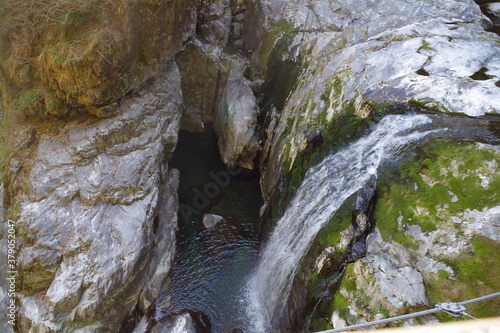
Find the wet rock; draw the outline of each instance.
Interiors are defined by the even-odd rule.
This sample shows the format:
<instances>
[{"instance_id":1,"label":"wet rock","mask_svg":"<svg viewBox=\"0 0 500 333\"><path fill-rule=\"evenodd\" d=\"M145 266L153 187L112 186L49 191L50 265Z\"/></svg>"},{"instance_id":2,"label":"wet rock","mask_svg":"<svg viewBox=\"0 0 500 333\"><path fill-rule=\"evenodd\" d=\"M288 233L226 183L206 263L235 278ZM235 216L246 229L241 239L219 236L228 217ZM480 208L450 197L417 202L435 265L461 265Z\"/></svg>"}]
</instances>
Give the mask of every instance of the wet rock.
<instances>
[{"instance_id":1,"label":"wet rock","mask_svg":"<svg viewBox=\"0 0 500 333\"><path fill-rule=\"evenodd\" d=\"M172 169L167 172L166 183L160 185L161 196L159 201L158 222L155 235L155 244L147 278L139 302L140 309L145 312L150 306L160 295L163 290L166 277L168 276L172 264L175 251L175 233L177 229L177 215L179 204L177 192L179 185L179 171L176 169Z\"/></svg>"},{"instance_id":2,"label":"wet rock","mask_svg":"<svg viewBox=\"0 0 500 333\"><path fill-rule=\"evenodd\" d=\"M258 78L267 75L266 66L270 52L266 52L274 42L266 31L275 31L277 35L282 36L284 22L279 28L276 24L278 17L289 23L288 31L292 31L287 37L292 47L283 56L283 60L293 53L293 46L300 45L301 54L307 54L308 66L301 73L297 85L290 93L283 108L272 142L262 181L263 197L269 199L277 185L283 164L291 161L300 147L297 133L301 128L319 129L352 104L357 115L364 117L371 113L365 102L369 99L377 103L389 102L408 103L413 99L432 109L462 113L473 116L500 112L500 100L489 97L498 93L497 81L500 74L497 64L500 51L497 36L484 30L488 21L474 2L468 1L458 8L453 1L435 1L422 3L406 0L396 7L389 1L378 2L375 6L369 1L347 1L342 3L315 1L311 7L299 0L290 2L280 1L263 1L261 6L246 14L250 21L260 17L261 31L252 31L254 36L264 36L257 52L252 55L252 76ZM486 76L473 75L482 70ZM428 76L422 75L420 69L424 69ZM290 131L290 123L294 124L294 130ZM471 76L488 79L471 79ZM252 36L247 36L247 41L251 41ZM321 15L328 12L327 18Z\"/></svg>"},{"instance_id":3,"label":"wet rock","mask_svg":"<svg viewBox=\"0 0 500 333\"><path fill-rule=\"evenodd\" d=\"M211 228L224 221L224 219L222 216L214 214L204 214L203 219L203 223L206 228Z\"/></svg>"},{"instance_id":4,"label":"wet rock","mask_svg":"<svg viewBox=\"0 0 500 333\"><path fill-rule=\"evenodd\" d=\"M491 292L495 289L485 289L491 279L490 268L496 265L490 251L496 251L499 245L500 210L497 195L491 192L491 184L499 180L496 169L500 159L499 151L474 144L460 145L449 143L429 145L437 158L434 162L428 163L425 171L421 170L412 178L394 186L391 190L403 185L404 192L398 192L398 197L383 197L377 202L379 213L375 213L379 227L367 237L366 257L349 266L340 285L339 295L346 300L347 308L336 312L336 318L349 324L372 320L376 313L384 312L391 317L426 307L431 307L437 303L449 299L454 302L463 301L466 296L477 297ZM429 193L441 186L445 189L433 205L435 211L424 205L429 199ZM416 193L408 203L402 203L402 207L395 208L393 200L399 201L409 193ZM474 179L467 187L467 193L459 191L468 175ZM466 202L471 193L483 199L478 202ZM470 268L473 278L468 278L463 272ZM430 316L424 322L437 322L436 317ZM396 213L389 217L388 207L394 208ZM430 172L431 168L442 172L438 173ZM457 263L467 263L458 267ZM445 171L444 165L450 165ZM494 313L496 305L492 303Z\"/></svg>"},{"instance_id":5,"label":"wet rock","mask_svg":"<svg viewBox=\"0 0 500 333\"><path fill-rule=\"evenodd\" d=\"M161 199L162 195L174 192L177 176L175 171L167 172L166 162L176 145L180 121L180 106L182 102L179 72L174 62L162 75L147 83L136 96L122 101L118 116L92 124L70 124L57 136L42 136L34 166L30 176L32 186L29 201L24 202L20 212L19 227L25 230L19 252L19 270L23 289L20 295L20 327L22 331L37 330L63 331L63 324L83 328L89 332L110 332L119 328L122 321L135 307L146 282L142 303L144 307L152 300L169 265L176 220L172 211L159 221L157 234L153 223L158 212L175 208L176 197ZM151 264L151 259L161 268L157 273ZM168 253L152 253L155 248Z\"/></svg>"},{"instance_id":6,"label":"wet rock","mask_svg":"<svg viewBox=\"0 0 500 333\"><path fill-rule=\"evenodd\" d=\"M219 104L214 126L218 139L219 150L223 161L227 165L231 167L238 165L248 169L253 169L255 156L259 147L255 131L257 123L257 114L258 112L257 101L250 86L250 82L244 77L241 70L236 69L231 73Z\"/></svg>"},{"instance_id":7,"label":"wet rock","mask_svg":"<svg viewBox=\"0 0 500 333\"><path fill-rule=\"evenodd\" d=\"M163 318L155 325L151 331L153 333L209 333L211 328L210 322L208 318L205 314L200 312L186 311L182 311Z\"/></svg>"}]
</instances>

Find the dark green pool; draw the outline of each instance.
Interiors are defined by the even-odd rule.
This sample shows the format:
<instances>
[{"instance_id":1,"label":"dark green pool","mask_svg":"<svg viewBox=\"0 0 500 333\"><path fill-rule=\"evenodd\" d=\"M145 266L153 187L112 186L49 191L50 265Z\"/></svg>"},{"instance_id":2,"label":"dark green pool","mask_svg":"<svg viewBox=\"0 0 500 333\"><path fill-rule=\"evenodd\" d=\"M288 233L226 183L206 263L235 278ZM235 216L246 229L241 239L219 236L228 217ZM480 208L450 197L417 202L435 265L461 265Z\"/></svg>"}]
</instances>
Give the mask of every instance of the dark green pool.
<instances>
[{"instance_id":1,"label":"dark green pool","mask_svg":"<svg viewBox=\"0 0 500 333\"><path fill-rule=\"evenodd\" d=\"M176 168L180 170L180 180L179 193L180 207L176 251L171 277L171 284L160 299L165 306L159 309L160 317L184 310L202 312L208 316L214 333L232 332L236 328L243 327L243 316L241 304L244 285L256 259L258 248L258 232L259 210L262 203L258 181L258 174L240 169L227 169L222 163L218 152L216 138L211 127L207 127L204 134L181 132L179 136L179 143L168 168ZM202 216L207 213L216 214L224 217L224 221L212 228L206 228L202 222Z\"/></svg>"}]
</instances>

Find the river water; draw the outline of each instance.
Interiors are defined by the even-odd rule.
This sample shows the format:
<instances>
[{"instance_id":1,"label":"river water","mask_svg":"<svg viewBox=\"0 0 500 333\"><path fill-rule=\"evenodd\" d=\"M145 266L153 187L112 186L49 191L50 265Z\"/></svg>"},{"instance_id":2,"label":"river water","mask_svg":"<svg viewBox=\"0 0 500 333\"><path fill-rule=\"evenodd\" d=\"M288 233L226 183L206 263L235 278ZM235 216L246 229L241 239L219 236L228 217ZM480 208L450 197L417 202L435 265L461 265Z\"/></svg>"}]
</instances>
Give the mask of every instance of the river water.
<instances>
[{"instance_id":1,"label":"river water","mask_svg":"<svg viewBox=\"0 0 500 333\"><path fill-rule=\"evenodd\" d=\"M430 133L431 119L422 115L391 115L385 117L370 133L339 151L328 156L320 163L308 171L295 196L273 230L259 257L257 265L247 283L245 299L247 309L248 323L245 332L279 332L278 321L284 313L293 278L300 262L319 231L331 218L347 198L363 187L371 179L377 175L377 170L381 163L394 157L413 143L421 139Z\"/></svg>"},{"instance_id":2,"label":"river water","mask_svg":"<svg viewBox=\"0 0 500 333\"><path fill-rule=\"evenodd\" d=\"M217 148L217 142L211 127L207 126L204 134L180 132L178 145L168 168L180 169L180 181L179 196L180 206L175 258L172 269L170 286L157 303L162 305L157 312L157 319L182 311L202 312L209 318L213 333L225 333L243 327L245 316L240 301L244 296L245 282L255 264L259 246L258 233L259 211L262 203L258 181L258 174L239 169L227 169L221 161ZM217 214L224 217L224 221L211 228L206 228L201 221L204 213Z\"/></svg>"},{"instance_id":3,"label":"river water","mask_svg":"<svg viewBox=\"0 0 500 333\"><path fill-rule=\"evenodd\" d=\"M187 310L206 314L211 322L213 333L230 333L238 327L246 333L280 332L279 319L284 313L293 278L298 266L317 234L341 206L343 202L376 176L381 163L394 157L433 131L431 118L421 115L392 115L384 117L368 134L337 152L333 152L320 163L310 169L284 214L278 221L259 254L258 212L262 204L258 184L258 176L241 170L227 170L219 159L213 132L208 128L205 134L181 133L178 146L169 166L181 170L179 195L180 203L179 224L176 252L170 285L157 304L162 304L157 313L157 319L181 311ZM201 221L204 213L219 214L226 220L212 228L206 228Z\"/></svg>"}]
</instances>

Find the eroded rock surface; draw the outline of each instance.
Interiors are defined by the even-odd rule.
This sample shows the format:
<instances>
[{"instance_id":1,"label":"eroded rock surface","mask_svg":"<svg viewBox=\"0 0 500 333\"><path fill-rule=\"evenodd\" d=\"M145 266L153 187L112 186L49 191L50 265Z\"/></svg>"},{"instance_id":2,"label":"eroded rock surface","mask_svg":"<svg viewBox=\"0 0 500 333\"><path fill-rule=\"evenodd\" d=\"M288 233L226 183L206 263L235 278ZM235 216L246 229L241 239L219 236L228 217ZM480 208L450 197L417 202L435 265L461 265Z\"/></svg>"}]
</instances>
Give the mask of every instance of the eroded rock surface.
<instances>
[{"instance_id":1,"label":"eroded rock surface","mask_svg":"<svg viewBox=\"0 0 500 333\"><path fill-rule=\"evenodd\" d=\"M368 236L366 257L355 262L347 270L336 297L344 299L345 303L332 314L332 324L337 327L373 320L378 316L394 316L431 307L440 302L451 301L458 302L484 295L496 290L494 279L496 260L492 255L500 245L498 240L499 216L498 196L493 189L500 180L497 171L500 156L498 151L473 144L461 146L450 143L429 145L437 152L432 162L426 161L426 167L407 179L403 184L392 184L388 192L379 199L375 217L378 228ZM468 311L482 317L493 315L495 310L485 304L475 307L469 307ZM430 316L424 322L437 321Z\"/></svg>"},{"instance_id":2,"label":"eroded rock surface","mask_svg":"<svg viewBox=\"0 0 500 333\"><path fill-rule=\"evenodd\" d=\"M395 6L394 1L382 1L375 5L370 1L316 2L310 6L302 1L262 1L263 30L274 31L276 35L293 40L283 58L293 54L303 57L305 65L296 87L291 92L283 109L269 151L264 153L269 159L262 183L265 199L277 184L282 164L303 149L303 137L308 137L316 130L340 114L344 113L347 106L352 104L357 114L364 114L368 102L382 103L407 102L414 100L428 107L475 116L499 112L500 106L499 98L493 98L499 91L497 84L500 73L498 36L483 29L490 23L473 1L462 1L458 7L455 1L417 2L409 0L401 0ZM261 45L260 50L254 54L254 69L260 62L268 60L259 57L269 45ZM289 23L279 25L280 20ZM487 76L479 75L483 70Z\"/></svg>"},{"instance_id":3,"label":"eroded rock surface","mask_svg":"<svg viewBox=\"0 0 500 333\"><path fill-rule=\"evenodd\" d=\"M114 118L94 124L70 124L57 136L41 138L36 161L32 171L29 201L23 203L18 224L24 235L19 255L22 290L20 297L20 326L22 330L51 331L72 330L113 332L136 305L146 282L142 303L145 308L156 296L163 277L156 274L153 265L168 266L172 255L173 230L176 226L176 190L178 175L173 171L167 172L167 158L176 146L182 100L179 72L174 62L161 76L147 83L139 92L138 96L127 99L120 106L120 114ZM158 210L165 212L156 229L154 223ZM154 247L165 252L152 255ZM160 275L164 275L169 267L163 267ZM162 195L169 195L164 201L160 200Z\"/></svg>"},{"instance_id":4,"label":"eroded rock surface","mask_svg":"<svg viewBox=\"0 0 500 333\"><path fill-rule=\"evenodd\" d=\"M256 135L257 118L258 112L257 101L247 79L243 77L243 73L239 69L235 69L229 77L221 98L214 127L219 140L218 144L222 159L227 166L232 167L238 165L248 169L253 169L255 157L259 148L259 144Z\"/></svg>"}]
</instances>

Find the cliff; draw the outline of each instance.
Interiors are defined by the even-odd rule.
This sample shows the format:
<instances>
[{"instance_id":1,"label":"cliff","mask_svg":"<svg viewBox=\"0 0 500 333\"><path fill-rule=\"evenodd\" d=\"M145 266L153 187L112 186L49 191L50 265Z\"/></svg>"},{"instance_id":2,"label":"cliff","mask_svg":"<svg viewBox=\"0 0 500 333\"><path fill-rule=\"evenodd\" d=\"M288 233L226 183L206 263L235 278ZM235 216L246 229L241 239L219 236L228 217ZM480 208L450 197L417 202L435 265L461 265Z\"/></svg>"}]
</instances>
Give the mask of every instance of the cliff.
<instances>
[{"instance_id":1,"label":"cliff","mask_svg":"<svg viewBox=\"0 0 500 333\"><path fill-rule=\"evenodd\" d=\"M480 11L494 13L494 8L471 0L415 1L411 0L357 1L180 0L60 1L4 1L0 6L0 84L2 105L1 170L7 217L17 222L18 326L22 332L109 332L125 327L148 309L163 289L175 249L178 173L167 165L176 145L179 130L204 131L204 124L213 122L221 158L227 164L261 171L263 229L281 215L310 166L368 131L371 125L389 113L431 113L463 119L493 117L481 141L498 140L500 45L495 24ZM282 324L311 322L311 328L336 326L431 305L459 290L472 297L496 287L487 276L496 263L487 258L499 246L495 233L498 217L497 176L498 152L476 144L460 145L449 143L426 146L419 156L409 156L403 166L391 166L392 176L380 177L344 205L340 212L318 235L296 277L289 315ZM405 289L399 280L409 281L406 303L385 292L395 286ZM0 301L7 305L6 285L0 284ZM361 239L366 249L357 254L351 248ZM481 271L482 283L473 282L471 270ZM0 248L6 249L6 238L2 238ZM395 274L382 274L382 266ZM467 182L467 191L462 191L461 182ZM397 200L404 196L405 206Z\"/></svg>"}]
</instances>

